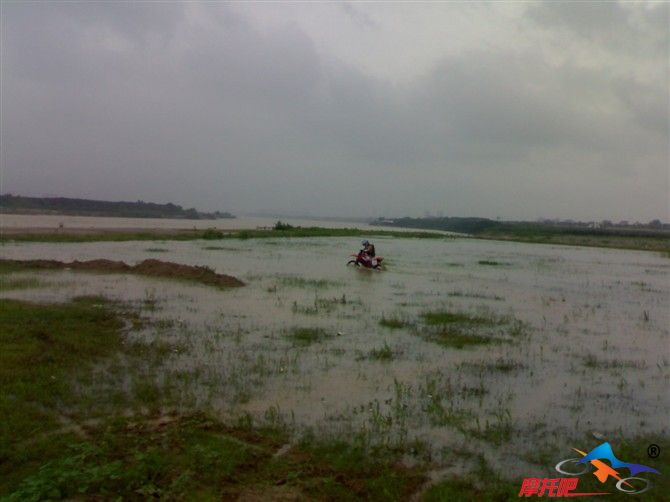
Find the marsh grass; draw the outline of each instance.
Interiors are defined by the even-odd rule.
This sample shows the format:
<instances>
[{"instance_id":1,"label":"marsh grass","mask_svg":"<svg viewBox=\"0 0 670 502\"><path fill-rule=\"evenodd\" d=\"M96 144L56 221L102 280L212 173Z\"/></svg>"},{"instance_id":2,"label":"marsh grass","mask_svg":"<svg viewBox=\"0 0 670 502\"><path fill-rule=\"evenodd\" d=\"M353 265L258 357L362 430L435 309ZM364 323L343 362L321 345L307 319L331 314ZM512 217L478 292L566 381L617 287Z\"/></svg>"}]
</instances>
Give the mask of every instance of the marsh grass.
<instances>
[{"instance_id":1,"label":"marsh grass","mask_svg":"<svg viewBox=\"0 0 670 502\"><path fill-rule=\"evenodd\" d=\"M368 353L368 358L372 360L383 361L390 361L395 358L395 354L393 349L385 341L383 347L371 349Z\"/></svg>"},{"instance_id":2,"label":"marsh grass","mask_svg":"<svg viewBox=\"0 0 670 502\"><path fill-rule=\"evenodd\" d=\"M486 345L513 342L527 335L526 325L520 321L512 318L500 317L488 312L478 315L461 312L441 311L425 311L419 315L425 326L417 330L418 334L430 341L435 342L445 347L461 349L478 345Z\"/></svg>"},{"instance_id":3,"label":"marsh grass","mask_svg":"<svg viewBox=\"0 0 670 502\"><path fill-rule=\"evenodd\" d=\"M470 368L478 370L481 372L497 372L508 373L522 370L527 366L519 361L512 360L510 359L498 358L494 361L488 361L484 360L475 362L464 362L459 364L457 368L461 369Z\"/></svg>"},{"instance_id":4,"label":"marsh grass","mask_svg":"<svg viewBox=\"0 0 670 502\"><path fill-rule=\"evenodd\" d=\"M205 250L216 251L227 251L246 252L251 250L249 249L243 249L231 247L221 246L205 246L201 249Z\"/></svg>"},{"instance_id":5,"label":"marsh grass","mask_svg":"<svg viewBox=\"0 0 670 502\"><path fill-rule=\"evenodd\" d=\"M486 317L476 316L460 312L440 311L428 311L420 314L420 315L426 325L439 326L452 324L467 325L491 325L497 323L495 319Z\"/></svg>"},{"instance_id":6,"label":"marsh grass","mask_svg":"<svg viewBox=\"0 0 670 502\"><path fill-rule=\"evenodd\" d=\"M224 231L215 229L199 230L186 230L166 232L151 231L121 232L71 233L67 231L43 233L25 233L5 234L0 237L0 242L111 242L134 241L164 241L213 240L236 239L245 240L249 239L331 237L360 237L381 236L407 238L450 239L451 237L440 233L421 231L386 231L350 228L296 227L284 230L264 229Z\"/></svg>"},{"instance_id":7,"label":"marsh grass","mask_svg":"<svg viewBox=\"0 0 670 502\"><path fill-rule=\"evenodd\" d=\"M4 260L0 260L0 274L8 274L14 272L20 272L25 271L25 267L21 264L15 261Z\"/></svg>"},{"instance_id":8,"label":"marsh grass","mask_svg":"<svg viewBox=\"0 0 670 502\"><path fill-rule=\"evenodd\" d=\"M0 378L4 389L0 396L0 414L3 418L3 424L0 430L0 457L6 458L18 440L40 433L57 425L54 408L71 400L69 379L91 361L108 355L121 348L120 331L124 324L119 316L114 313L105 299L98 297L82 297L65 304L53 305L44 305L14 300L3 300L3 307L0 311Z\"/></svg>"},{"instance_id":9,"label":"marsh grass","mask_svg":"<svg viewBox=\"0 0 670 502\"><path fill-rule=\"evenodd\" d=\"M0 275L0 292L5 291L25 289L32 289L53 286L53 283L41 279L37 277L17 277Z\"/></svg>"},{"instance_id":10,"label":"marsh grass","mask_svg":"<svg viewBox=\"0 0 670 502\"><path fill-rule=\"evenodd\" d=\"M583 359L585 367L593 369L644 369L647 364L643 361L626 360L620 359L606 360L597 358L594 354L587 354Z\"/></svg>"},{"instance_id":11,"label":"marsh grass","mask_svg":"<svg viewBox=\"0 0 670 502\"><path fill-rule=\"evenodd\" d=\"M435 396L430 399L426 409L431 425L436 426L450 426L462 432L468 424L474 419L474 415L470 410L459 408L452 406L445 406L442 400L439 396Z\"/></svg>"},{"instance_id":12,"label":"marsh grass","mask_svg":"<svg viewBox=\"0 0 670 502\"><path fill-rule=\"evenodd\" d=\"M490 466L483 455L479 454L476 459L477 463L471 474L464 477L455 477L440 481L430 486L421 499L424 502L467 501L475 500L480 501L496 501L519 500L519 480L511 480L504 478Z\"/></svg>"},{"instance_id":13,"label":"marsh grass","mask_svg":"<svg viewBox=\"0 0 670 502\"><path fill-rule=\"evenodd\" d=\"M164 253L169 252L169 250L165 248L155 247L151 247L143 249L145 252L156 253Z\"/></svg>"},{"instance_id":14,"label":"marsh grass","mask_svg":"<svg viewBox=\"0 0 670 502\"><path fill-rule=\"evenodd\" d=\"M310 279L299 276L282 276L277 279L277 281L280 285L286 287L312 289L325 289L343 285L340 282L323 279Z\"/></svg>"},{"instance_id":15,"label":"marsh grass","mask_svg":"<svg viewBox=\"0 0 670 502\"><path fill-rule=\"evenodd\" d=\"M519 480L502 481L481 455L473 472L438 481L422 494L427 470L442 467L425 463L412 453L426 447L408 437L414 400L412 384L394 381L388 402L375 401L366 406L366 433L352 434L345 440L303 432L297 441L290 434L291 414L272 406L258 423L247 413L229 424L197 411L197 404L183 395L188 386L202 378L197 371L172 372L159 382L157 361L165 360L166 344L129 344L123 332L132 313L102 297L87 297L54 306L6 299L0 312L0 415L0 500L70 499L99 500L191 499L214 500L410 500L421 496L421 500L503 500L518 498ZM497 446L507 443L514 431L508 410L496 412L482 426L472 427L475 415L457 404L460 396L485 394L456 380L450 385L428 387L420 401L432 423L454 426L470 440L476 437ZM236 376L241 382L271 377L298 363L291 358L300 351L291 349L277 358L251 352L239 365ZM670 448L664 435L616 441L615 453L628 461L652 465L664 473L670 469L667 458L647 459L646 446L657 442L663 452ZM100 362L113 361L110 371L100 373L100 389L106 390L95 395L73 391L73 383L79 381L86 388ZM316 342L328 335L320 328L294 328L299 344ZM668 492L667 476L659 476L651 494L662 501ZM591 483L583 491L595 491L602 486ZM385 355L390 348L386 342L377 352ZM613 500L630 500L629 496L612 495ZM230 361L237 362L241 355L232 353ZM121 355L126 365L114 366ZM128 390L122 387L130 374ZM182 409L183 416L168 410ZM241 394L250 388L240 387Z\"/></svg>"},{"instance_id":16,"label":"marsh grass","mask_svg":"<svg viewBox=\"0 0 670 502\"><path fill-rule=\"evenodd\" d=\"M465 298L483 299L488 300L503 301L505 298L497 295L490 295L479 293L469 293L461 291L453 291L446 294L450 297Z\"/></svg>"},{"instance_id":17,"label":"marsh grass","mask_svg":"<svg viewBox=\"0 0 670 502\"><path fill-rule=\"evenodd\" d=\"M311 327L293 327L285 335L286 338L293 341L296 345L305 346L321 341L327 337L325 330L321 328Z\"/></svg>"},{"instance_id":18,"label":"marsh grass","mask_svg":"<svg viewBox=\"0 0 670 502\"><path fill-rule=\"evenodd\" d=\"M322 298L316 297L314 302L316 307L328 310L334 310L335 307L343 305L347 305L347 299L345 293L340 297Z\"/></svg>"},{"instance_id":19,"label":"marsh grass","mask_svg":"<svg viewBox=\"0 0 670 502\"><path fill-rule=\"evenodd\" d=\"M437 343L445 347L460 349L478 345L485 345L501 343L501 340L488 336L477 335L470 332L466 332L452 327L435 332L427 337L428 339Z\"/></svg>"},{"instance_id":20,"label":"marsh grass","mask_svg":"<svg viewBox=\"0 0 670 502\"><path fill-rule=\"evenodd\" d=\"M408 499L426 479L419 467L409 468L400 466L398 453L383 447L372 450L362 442L326 441L307 435L280 456L276 455L289 438L281 426L256 425L250 417L239 421L238 425L228 426L203 414L184 416L151 416L143 419L119 418L92 429L87 439L63 436L52 438L55 448L49 448L39 467L0 485L1 493L12 493L10 500L75 499L106 499L111 497L127 500L163 499L176 500L192 499L197 494L197 500L278 499L356 500L377 498L381 490L391 500Z\"/></svg>"},{"instance_id":21,"label":"marsh grass","mask_svg":"<svg viewBox=\"0 0 670 502\"><path fill-rule=\"evenodd\" d=\"M381 326L391 329L400 329L412 326L412 324L408 318L403 316L397 317L386 317L383 315L379 322Z\"/></svg>"},{"instance_id":22,"label":"marsh grass","mask_svg":"<svg viewBox=\"0 0 670 502\"><path fill-rule=\"evenodd\" d=\"M291 307L291 311L295 314L311 315L330 314L338 308L349 304L360 305L360 300L348 300L344 294L340 297L333 297L327 298L316 296L312 304L308 305L300 304L296 301L294 301ZM272 293L276 293L276 288L271 287L266 290Z\"/></svg>"},{"instance_id":23,"label":"marsh grass","mask_svg":"<svg viewBox=\"0 0 670 502\"><path fill-rule=\"evenodd\" d=\"M469 432L475 437L489 442L497 446L507 442L511 439L512 434L514 430L512 416L508 409L496 411L491 419L486 419L483 429L479 425L479 419L476 420L478 426L476 429L471 428Z\"/></svg>"}]
</instances>

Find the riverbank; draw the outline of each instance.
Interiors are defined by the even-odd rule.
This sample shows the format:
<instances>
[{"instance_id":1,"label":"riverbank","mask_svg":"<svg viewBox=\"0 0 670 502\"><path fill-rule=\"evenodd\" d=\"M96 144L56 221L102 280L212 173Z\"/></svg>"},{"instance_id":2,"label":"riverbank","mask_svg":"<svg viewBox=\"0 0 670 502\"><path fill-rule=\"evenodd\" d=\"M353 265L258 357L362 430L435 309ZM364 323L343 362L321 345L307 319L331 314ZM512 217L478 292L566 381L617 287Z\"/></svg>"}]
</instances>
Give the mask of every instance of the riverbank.
<instances>
[{"instance_id":1,"label":"riverbank","mask_svg":"<svg viewBox=\"0 0 670 502\"><path fill-rule=\"evenodd\" d=\"M51 229L37 228L0 228L0 243L15 242L47 242L60 243L146 241L186 241L202 239L208 240L241 239L334 237L357 237L361 238L382 237L429 239L467 238L498 241L619 249L659 252L670 257L670 239L662 236L640 236L549 234L507 234L451 235L436 232L403 230L404 231L352 228L294 227L288 229L278 230L273 228L228 230L210 229L177 229L155 228L151 229L115 228L104 229L86 228Z\"/></svg>"},{"instance_id":2,"label":"riverbank","mask_svg":"<svg viewBox=\"0 0 670 502\"><path fill-rule=\"evenodd\" d=\"M555 234L516 235L512 234L484 234L472 236L472 238L487 240L508 241L524 243L560 245L603 248L648 251L660 252L670 257L670 238L666 237L615 236Z\"/></svg>"},{"instance_id":3,"label":"riverbank","mask_svg":"<svg viewBox=\"0 0 670 502\"><path fill-rule=\"evenodd\" d=\"M203 239L207 240L238 239L324 237L367 237L378 236L412 238L449 238L445 233L418 231L402 231L350 228L294 227L280 230L271 228L263 229L252 229L230 230L208 229L204 230L194 229L68 229L47 230L36 228L16 228L0 230L0 242L84 242L161 241L183 241Z\"/></svg>"}]
</instances>

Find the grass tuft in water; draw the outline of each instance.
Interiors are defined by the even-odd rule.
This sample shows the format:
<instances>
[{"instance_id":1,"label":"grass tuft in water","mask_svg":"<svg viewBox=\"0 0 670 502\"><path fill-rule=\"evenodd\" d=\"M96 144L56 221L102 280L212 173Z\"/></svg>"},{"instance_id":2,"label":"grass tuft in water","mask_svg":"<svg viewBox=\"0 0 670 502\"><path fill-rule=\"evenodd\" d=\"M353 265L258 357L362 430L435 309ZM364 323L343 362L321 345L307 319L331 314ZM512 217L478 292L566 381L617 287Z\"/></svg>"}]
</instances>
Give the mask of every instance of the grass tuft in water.
<instances>
[{"instance_id":1,"label":"grass tuft in water","mask_svg":"<svg viewBox=\"0 0 670 502\"><path fill-rule=\"evenodd\" d=\"M334 287L341 286L340 282L323 279L309 279L298 276L283 276L278 278L278 283L284 287L288 287L312 289L324 289Z\"/></svg>"},{"instance_id":2,"label":"grass tuft in water","mask_svg":"<svg viewBox=\"0 0 670 502\"><path fill-rule=\"evenodd\" d=\"M620 359L606 360L600 359L592 354L587 354L583 359L585 367L595 369L621 369L625 368L632 369L644 369L646 365L645 361L624 360Z\"/></svg>"},{"instance_id":3,"label":"grass tuft in water","mask_svg":"<svg viewBox=\"0 0 670 502\"><path fill-rule=\"evenodd\" d=\"M296 344L306 346L322 340L327 337L325 330L321 328L309 327L293 327L286 335L287 338L291 340Z\"/></svg>"},{"instance_id":4,"label":"grass tuft in water","mask_svg":"<svg viewBox=\"0 0 670 502\"><path fill-rule=\"evenodd\" d=\"M472 346L479 345L486 345L500 343L500 340L489 336L484 336L471 333L467 333L454 328L448 328L431 335L427 338L445 347L461 349Z\"/></svg>"},{"instance_id":5,"label":"grass tuft in water","mask_svg":"<svg viewBox=\"0 0 670 502\"><path fill-rule=\"evenodd\" d=\"M382 326L391 329L400 329L405 328L411 326L411 324L408 319L401 317L387 317L383 316L378 323Z\"/></svg>"},{"instance_id":6,"label":"grass tuft in water","mask_svg":"<svg viewBox=\"0 0 670 502\"><path fill-rule=\"evenodd\" d=\"M369 351L368 356L369 359L381 361L390 361L394 359L395 355L393 349L385 342L382 347L373 349Z\"/></svg>"},{"instance_id":7,"label":"grass tuft in water","mask_svg":"<svg viewBox=\"0 0 670 502\"><path fill-rule=\"evenodd\" d=\"M488 318L473 316L465 313L444 311L423 312L421 316L425 324L430 325L464 324L469 325L495 324L495 322L492 318Z\"/></svg>"},{"instance_id":8,"label":"grass tuft in water","mask_svg":"<svg viewBox=\"0 0 670 502\"><path fill-rule=\"evenodd\" d=\"M0 276L0 291L5 291L25 289L33 289L51 286L52 283L44 281L37 277L10 277Z\"/></svg>"}]
</instances>

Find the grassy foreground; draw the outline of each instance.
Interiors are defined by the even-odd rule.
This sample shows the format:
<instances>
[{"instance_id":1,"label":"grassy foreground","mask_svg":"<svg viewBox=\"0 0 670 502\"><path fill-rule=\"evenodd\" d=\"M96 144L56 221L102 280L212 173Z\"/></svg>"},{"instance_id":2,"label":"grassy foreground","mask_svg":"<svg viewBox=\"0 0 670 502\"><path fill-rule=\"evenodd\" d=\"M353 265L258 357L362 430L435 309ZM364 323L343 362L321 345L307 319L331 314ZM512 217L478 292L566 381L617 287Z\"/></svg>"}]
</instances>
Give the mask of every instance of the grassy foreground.
<instances>
[{"instance_id":1,"label":"grassy foreground","mask_svg":"<svg viewBox=\"0 0 670 502\"><path fill-rule=\"evenodd\" d=\"M123 334L125 321L142 322L100 297L87 297L52 306L5 299L0 314L0 415L0 500L38 500L67 498L143 500L149 498L216 500L243 497L264 500L281 498L335 500L360 499L405 500L426 481L420 468L404 468L399 462L399 453L386 448L370 449L369 444L321 441L307 435L298 443L287 448L288 434L281 426L254 425L248 416L230 427L197 411L186 415L165 414L160 397L152 405L150 397L163 389L137 391L124 396L99 396L95 407L81 404L94 398L77 389L88 380L95 364L120 354L137 364L148 355L138 347L125 344Z\"/></svg>"},{"instance_id":2,"label":"grassy foreground","mask_svg":"<svg viewBox=\"0 0 670 502\"><path fill-rule=\"evenodd\" d=\"M100 297L82 297L63 304L40 304L3 299L0 321L0 500L144 500L155 498L170 500L457 500L517 500L521 480L502 481L480 455L478 471L430 485L428 472L436 468L427 458L408 468L400 461L407 452L392 446L369 444L363 435L343 440L319 438L307 432L297 441L286 427L276 421L256 422L247 414L228 424L194 408L176 414L177 393L152 381L152 370L169 358L170 347L127 342L124 332L146 322L133 310ZM627 461L647 462L640 455L650 438L630 443L617 443L616 452ZM667 492L667 477L670 467L666 456L653 463L664 476L648 498L662 500ZM135 380L125 387L114 371L96 372L96 368L110 361L123 361L123 375ZM666 452L668 444L652 437ZM104 381L95 387L95 374ZM614 500L629 498L616 494ZM598 488L593 482L583 487Z\"/></svg>"}]
</instances>

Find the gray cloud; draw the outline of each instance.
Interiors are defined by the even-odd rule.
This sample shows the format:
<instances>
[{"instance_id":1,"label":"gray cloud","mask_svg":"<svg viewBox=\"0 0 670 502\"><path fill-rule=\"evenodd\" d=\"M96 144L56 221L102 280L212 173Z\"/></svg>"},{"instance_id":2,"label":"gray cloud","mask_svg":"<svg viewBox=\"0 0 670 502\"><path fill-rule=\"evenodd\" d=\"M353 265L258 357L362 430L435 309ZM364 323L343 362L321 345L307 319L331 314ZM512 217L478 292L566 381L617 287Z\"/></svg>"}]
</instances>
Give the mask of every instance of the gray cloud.
<instances>
[{"instance_id":1,"label":"gray cloud","mask_svg":"<svg viewBox=\"0 0 670 502\"><path fill-rule=\"evenodd\" d=\"M429 71L406 68L416 75L402 83L392 82L359 60L349 59L347 49L322 41L298 11L258 5L251 11L226 4L160 3L100 3L4 4L2 8L2 190L20 193L46 193L118 199L168 200L205 209L252 211L262 209L344 215L413 214L439 210L449 214L532 218L538 216L645 219L668 216L668 154L667 51L659 48L658 40L668 41L667 28L655 21L667 8L604 6L537 4L516 15L524 30L498 36L508 43L493 48L482 40L459 52L436 46ZM331 27L360 30L362 51L372 32L384 43L384 19L375 19L375 9L347 5L329 11ZM488 8L466 12L488 23L493 15ZM397 7L379 5L384 14ZM437 16L432 9L425 23ZM635 57L645 47L644 57Z\"/></svg>"}]
</instances>

